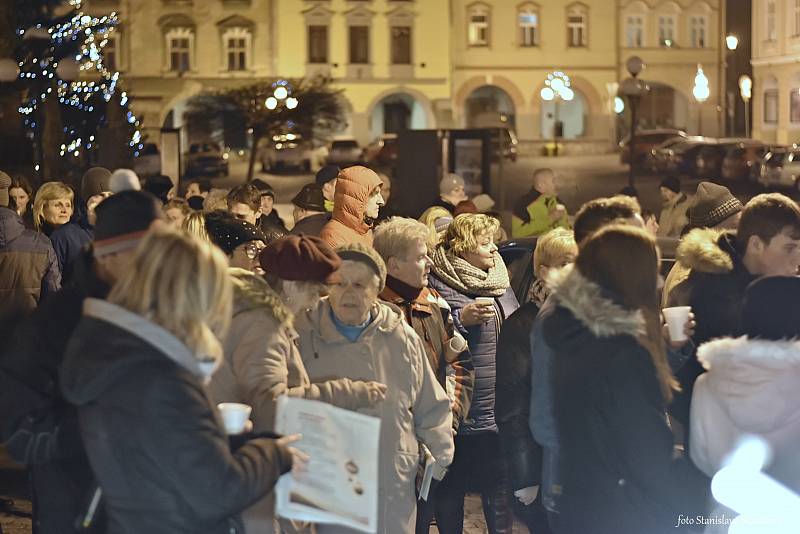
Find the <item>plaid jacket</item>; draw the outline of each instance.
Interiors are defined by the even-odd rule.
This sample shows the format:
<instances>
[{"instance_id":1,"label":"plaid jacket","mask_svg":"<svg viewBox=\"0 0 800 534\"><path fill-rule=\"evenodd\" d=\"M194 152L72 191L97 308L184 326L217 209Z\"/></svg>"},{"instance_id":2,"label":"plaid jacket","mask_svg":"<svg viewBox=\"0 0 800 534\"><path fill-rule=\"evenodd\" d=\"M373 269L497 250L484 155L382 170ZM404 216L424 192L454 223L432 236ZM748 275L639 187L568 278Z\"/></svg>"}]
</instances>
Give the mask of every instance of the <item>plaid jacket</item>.
<instances>
[{"instance_id":1,"label":"plaid jacket","mask_svg":"<svg viewBox=\"0 0 800 534\"><path fill-rule=\"evenodd\" d=\"M474 371L469 350L462 351L451 363L447 361L445 350L454 333L454 328L447 304L433 288L424 288L415 300L411 301L406 300L387 286L380 295L381 299L397 306L402 309L408 322L423 341L430 365L440 384L444 388L451 400L454 430L457 430L459 425L469 411L474 381Z\"/></svg>"}]
</instances>

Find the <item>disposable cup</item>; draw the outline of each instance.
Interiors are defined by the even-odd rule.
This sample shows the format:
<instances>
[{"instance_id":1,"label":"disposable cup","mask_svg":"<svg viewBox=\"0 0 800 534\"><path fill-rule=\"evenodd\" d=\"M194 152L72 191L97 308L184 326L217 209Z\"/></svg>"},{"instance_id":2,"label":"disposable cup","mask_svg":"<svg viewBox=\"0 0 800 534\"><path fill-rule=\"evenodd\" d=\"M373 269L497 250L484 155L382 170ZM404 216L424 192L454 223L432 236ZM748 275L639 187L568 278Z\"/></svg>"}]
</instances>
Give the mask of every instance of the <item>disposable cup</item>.
<instances>
[{"instance_id":1,"label":"disposable cup","mask_svg":"<svg viewBox=\"0 0 800 534\"><path fill-rule=\"evenodd\" d=\"M221 403L217 405L221 414L226 432L231 435L243 433L247 422L252 411L252 407L246 404L238 403Z\"/></svg>"},{"instance_id":2,"label":"disposable cup","mask_svg":"<svg viewBox=\"0 0 800 534\"><path fill-rule=\"evenodd\" d=\"M494 301L494 298L490 297L476 297L475 300L477 303L484 306L493 305Z\"/></svg>"},{"instance_id":3,"label":"disposable cup","mask_svg":"<svg viewBox=\"0 0 800 534\"><path fill-rule=\"evenodd\" d=\"M674 342L686 341L688 339L685 333L685 326L688 320L691 310L691 306L681 306L677 307L664 308L662 312L667 323L670 339Z\"/></svg>"}]
</instances>

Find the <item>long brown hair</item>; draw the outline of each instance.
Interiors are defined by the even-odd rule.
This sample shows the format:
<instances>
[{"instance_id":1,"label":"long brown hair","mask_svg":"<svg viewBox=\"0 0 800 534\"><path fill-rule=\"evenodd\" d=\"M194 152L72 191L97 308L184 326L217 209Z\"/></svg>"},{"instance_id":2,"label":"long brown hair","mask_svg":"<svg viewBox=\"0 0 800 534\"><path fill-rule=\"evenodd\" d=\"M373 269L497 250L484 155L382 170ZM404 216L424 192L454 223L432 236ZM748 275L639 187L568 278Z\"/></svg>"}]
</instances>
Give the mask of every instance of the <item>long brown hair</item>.
<instances>
[{"instance_id":1,"label":"long brown hair","mask_svg":"<svg viewBox=\"0 0 800 534\"><path fill-rule=\"evenodd\" d=\"M626 308L641 311L645 319L647 331L637 339L650 354L655 367L663 398L668 404L672 399L673 391L677 391L679 387L668 366L662 333L657 286L658 278L659 254L655 239L643 229L625 225L612 225L593 234L583 242L575 265L582 275L620 298L620 304Z\"/></svg>"}]
</instances>

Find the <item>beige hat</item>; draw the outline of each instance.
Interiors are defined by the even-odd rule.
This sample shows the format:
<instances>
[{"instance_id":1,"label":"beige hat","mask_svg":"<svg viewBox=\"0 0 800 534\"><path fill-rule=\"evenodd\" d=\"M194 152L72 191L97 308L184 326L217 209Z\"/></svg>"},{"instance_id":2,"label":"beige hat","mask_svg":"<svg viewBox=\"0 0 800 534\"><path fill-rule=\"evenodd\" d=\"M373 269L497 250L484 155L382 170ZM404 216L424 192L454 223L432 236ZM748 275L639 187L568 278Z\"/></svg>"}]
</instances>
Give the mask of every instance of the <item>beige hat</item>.
<instances>
[{"instance_id":1,"label":"beige hat","mask_svg":"<svg viewBox=\"0 0 800 534\"><path fill-rule=\"evenodd\" d=\"M359 243L347 244L336 249L336 252L342 261L353 261L361 263L370 268L379 277L379 290L383 291L385 284L387 273L385 262L375 249L363 245Z\"/></svg>"}]
</instances>

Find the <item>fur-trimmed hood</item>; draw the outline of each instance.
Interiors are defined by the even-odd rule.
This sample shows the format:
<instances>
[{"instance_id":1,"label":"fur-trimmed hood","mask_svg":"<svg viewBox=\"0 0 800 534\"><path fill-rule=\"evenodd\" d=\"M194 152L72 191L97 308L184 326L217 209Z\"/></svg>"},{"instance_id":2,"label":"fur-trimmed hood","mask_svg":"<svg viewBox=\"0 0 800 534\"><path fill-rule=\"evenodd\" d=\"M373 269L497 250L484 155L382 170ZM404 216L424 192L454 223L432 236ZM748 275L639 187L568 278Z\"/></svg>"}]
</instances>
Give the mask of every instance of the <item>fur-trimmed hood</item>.
<instances>
[{"instance_id":1,"label":"fur-trimmed hood","mask_svg":"<svg viewBox=\"0 0 800 534\"><path fill-rule=\"evenodd\" d=\"M683 265L695 271L718 274L731 272L734 268L734 234L720 230L716 230L712 228L697 228L686 234L681 240L677 248L676 258Z\"/></svg>"},{"instance_id":2,"label":"fur-trimmed hood","mask_svg":"<svg viewBox=\"0 0 800 534\"><path fill-rule=\"evenodd\" d=\"M232 279L234 290L234 306L233 315L235 316L241 313L258 309L266 311L279 323L286 326L291 326L293 319L293 315L277 294L263 278L247 270L236 268L230 268L229 272Z\"/></svg>"},{"instance_id":3,"label":"fur-trimmed hood","mask_svg":"<svg viewBox=\"0 0 800 534\"><path fill-rule=\"evenodd\" d=\"M733 423L742 431L764 433L785 427L790 422L800 420L800 395L797 388L800 383L800 340L770 341L741 337L719 339L703 344L698 350L698 359L708 371L704 378L706 386L730 417Z\"/></svg>"},{"instance_id":4,"label":"fur-trimmed hood","mask_svg":"<svg viewBox=\"0 0 800 534\"><path fill-rule=\"evenodd\" d=\"M595 336L602 338L611 337L617 335L629 335L636 337L644 333L646 329L645 319L641 311L627 309L613 301L608 293L597 284L584 277L575 267L571 266L554 272L548 279L548 286L552 288L552 296L558 304L571 312L577 320Z\"/></svg>"}]
</instances>

